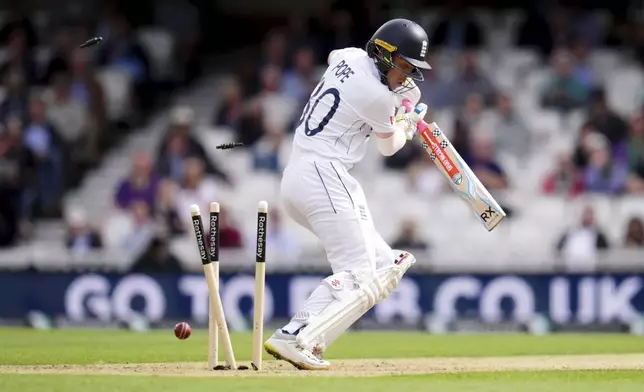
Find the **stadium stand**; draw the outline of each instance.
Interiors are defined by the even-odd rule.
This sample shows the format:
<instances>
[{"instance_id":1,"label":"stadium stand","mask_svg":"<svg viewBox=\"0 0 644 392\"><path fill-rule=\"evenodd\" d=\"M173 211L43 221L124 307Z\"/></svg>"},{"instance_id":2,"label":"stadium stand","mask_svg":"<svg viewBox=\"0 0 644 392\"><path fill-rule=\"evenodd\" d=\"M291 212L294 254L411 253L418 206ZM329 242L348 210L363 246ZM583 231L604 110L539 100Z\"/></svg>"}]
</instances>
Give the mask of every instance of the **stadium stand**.
<instances>
[{"instance_id":1,"label":"stadium stand","mask_svg":"<svg viewBox=\"0 0 644 392\"><path fill-rule=\"evenodd\" d=\"M425 9L421 12L382 8L359 11L337 7L267 33L261 54L233 74L210 74L172 99L172 110L156 112L116 148L99 152L101 161L85 174L78 187L64 192L63 219L36 220L34 229L18 241L7 239L0 253L0 266L21 268L27 265L53 269L87 266L112 270L144 268L198 270L187 206L196 200L205 210L209 201L219 201L226 212L223 259L235 262L221 268L244 268L251 265L256 200L267 200L274 214L269 229L268 252L271 268L328 268L315 237L284 217L278 208L280 172L288 156L293 129L307 98L321 76L329 49L347 46L362 46L376 25L390 17L409 17L421 23L434 39L430 63L434 66L421 88L430 109L429 120L437 122L510 215L508 220L488 234L451 190L417 144L409 144L401 154L386 160L373 148L353 172L363 183L377 227L388 242L415 247L420 267L435 271L509 271L642 269L644 265L644 72L639 41L617 33L610 12L554 8L546 16L520 10L493 11L486 9L455 10ZM150 80L165 82L171 75L176 37L164 29L138 29L138 48L145 48L147 63L133 60L134 72L106 59L91 77L103 89L104 105L88 116L94 130L64 129L61 144L75 147L74 135L84 132L100 139L110 133L100 126L102 116L113 126L149 95ZM5 136L14 128L23 132L26 149L54 145L44 126L29 127L29 114L24 121L4 118ZM25 102L24 86L33 82L5 70L4 107L38 110ZM27 34L5 41L4 58L13 59L29 40ZM53 103L69 84L69 79L49 81ZM244 149L216 152L215 145L232 141L244 141ZM50 128L72 123L71 114L52 115ZM460 36L450 33L457 20L466 21L466 34ZM35 173L53 182L55 168L35 169ZM417 233L413 243L400 242L400 233ZM149 78L139 75L137 66L149 71ZM24 63L8 60L10 70ZM36 179L24 188L40 184ZM61 156L77 158L75 152ZM123 27L123 35L134 33ZM455 20L453 12L464 14Z\"/></svg>"}]
</instances>

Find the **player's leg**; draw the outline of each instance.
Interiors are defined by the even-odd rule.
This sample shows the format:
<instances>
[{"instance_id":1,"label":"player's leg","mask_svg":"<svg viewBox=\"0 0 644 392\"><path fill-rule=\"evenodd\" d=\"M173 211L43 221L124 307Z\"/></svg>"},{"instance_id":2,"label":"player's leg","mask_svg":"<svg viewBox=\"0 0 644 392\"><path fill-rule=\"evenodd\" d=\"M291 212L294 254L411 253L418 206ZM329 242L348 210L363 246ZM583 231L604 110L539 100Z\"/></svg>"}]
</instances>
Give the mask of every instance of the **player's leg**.
<instances>
[{"instance_id":1,"label":"player's leg","mask_svg":"<svg viewBox=\"0 0 644 392\"><path fill-rule=\"evenodd\" d=\"M376 232L360 185L344 171L322 166L315 168L319 179L324 182L325 198L317 198L318 202L325 199L325 203L315 203L316 197L309 194L313 188L295 187L283 187L283 195L306 217L313 231L323 243L334 274L323 280L288 325L276 332L267 342L268 352L278 346L287 355L296 355L291 351L300 350L303 342L307 353L318 348L323 348L332 342L375 304L387 296L394 289L407 266L395 264L392 251ZM376 268L376 258L383 260L383 268ZM305 176L297 176L299 182ZM296 193L299 197L293 198Z\"/></svg>"},{"instance_id":2,"label":"player's leg","mask_svg":"<svg viewBox=\"0 0 644 392\"><path fill-rule=\"evenodd\" d=\"M336 169L330 163L320 164L304 161L284 172L281 190L283 204L288 215L317 236L325 249L333 271L357 271L353 274L370 274L375 268L375 247L369 235L369 225L359 218L351 193L354 180L347 175L351 181L345 185ZM288 361L301 368L321 368L328 367L328 361L323 364L312 362L308 350L301 353L294 336L304 324L299 320L306 314L318 314L336 299L323 282L307 299L303 307L293 318L290 323L279 330L266 342L265 347L270 353ZM353 275L347 273L345 277L341 277L342 281L353 279ZM330 284L339 284L331 282L337 279L329 280Z\"/></svg>"},{"instance_id":3,"label":"player's leg","mask_svg":"<svg viewBox=\"0 0 644 392\"><path fill-rule=\"evenodd\" d=\"M388 297L397 286L404 273L416 262L414 256L407 252L398 250L392 250L377 231L371 217L362 188L356 181L352 196L358 208L357 212L361 222L362 236L369 239L369 246L373 248L373 269L368 273L360 273L356 276L356 271L351 269L346 270L334 269L334 275L327 277L316 290L320 292L317 297L323 297L323 292L327 296L327 307L321 311L305 304L302 310L293 318L306 325L298 334L297 342L306 347L315 347L317 351L323 351L330 345L344 332L376 304ZM334 263L331 258L332 266L340 264L341 260Z\"/></svg>"}]
</instances>

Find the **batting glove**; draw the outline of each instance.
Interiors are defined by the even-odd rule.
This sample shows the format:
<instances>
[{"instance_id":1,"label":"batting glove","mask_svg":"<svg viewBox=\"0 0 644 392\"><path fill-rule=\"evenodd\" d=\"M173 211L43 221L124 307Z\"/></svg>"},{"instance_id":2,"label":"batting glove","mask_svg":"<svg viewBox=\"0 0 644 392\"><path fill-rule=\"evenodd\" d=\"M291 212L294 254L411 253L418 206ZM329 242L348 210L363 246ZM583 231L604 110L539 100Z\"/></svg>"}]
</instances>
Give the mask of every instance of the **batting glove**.
<instances>
[{"instance_id":1,"label":"batting glove","mask_svg":"<svg viewBox=\"0 0 644 392\"><path fill-rule=\"evenodd\" d=\"M403 121L407 123L405 129L405 133L408 140L412 140L417 132L417 124L421 121L423 121L426 114L427 114L428 108L426 104L420 103L411 112L405 113L403 112L405 111L404 106L397 112L396 121L401 122ZM401 112L405 114L397 114Z\"/></svg>"}]
</instances>

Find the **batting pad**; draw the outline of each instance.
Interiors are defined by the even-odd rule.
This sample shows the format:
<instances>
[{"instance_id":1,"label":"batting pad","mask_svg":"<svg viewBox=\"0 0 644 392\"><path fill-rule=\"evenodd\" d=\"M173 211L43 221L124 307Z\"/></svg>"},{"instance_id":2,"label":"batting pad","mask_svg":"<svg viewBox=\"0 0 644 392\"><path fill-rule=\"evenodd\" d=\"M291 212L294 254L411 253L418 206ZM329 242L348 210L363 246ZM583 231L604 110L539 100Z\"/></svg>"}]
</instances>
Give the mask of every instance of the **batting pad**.
<instances>
[{"instance_id":1,"label":"batting pad","mask_svg":"<svg viewBox=\"0 0 644 392\"><path fill-rule=\"evenodd\" d=\"M322 282L329 287L335 300L317 315L309 315L308 320L303 320L306 325L297 335L297 342L302 346L311 350L317 345L321 345L325 348L331 344L343 333L375 305L389 296L398 285L402 277L409 267L415 263L415 258L410 254L405 252L393 264L377 270L372 274L368 274L353 272L343 272L329 276Z\"/></svg>"}]
</instances>

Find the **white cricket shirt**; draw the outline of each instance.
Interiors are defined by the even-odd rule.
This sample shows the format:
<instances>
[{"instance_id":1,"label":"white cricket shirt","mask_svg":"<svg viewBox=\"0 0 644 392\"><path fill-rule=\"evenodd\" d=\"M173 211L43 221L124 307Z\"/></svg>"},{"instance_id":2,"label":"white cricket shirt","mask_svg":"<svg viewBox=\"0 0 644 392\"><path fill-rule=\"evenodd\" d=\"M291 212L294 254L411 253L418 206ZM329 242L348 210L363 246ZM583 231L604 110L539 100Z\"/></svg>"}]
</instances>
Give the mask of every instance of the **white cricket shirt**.
<instances>
[{"instance_id":1,"label":"white cricket shirt","mask_svg":"<svg viewBox=\"0 0 644 392\"><path fill-rule=\"evenodd\" d=\"M294 136L291 161L305 156L330 160L339 162L349 169L365 156L369 138L373 132L389 133L394 131L393 124L396 108L400 106L401 96L393 92L380 81L380 75L373 61L364 50L357 48L346 48L333 51L329 56L329 65L312 94L304 109ZM421 97L418 87L404 94L415 105Z\"/></svg>"}]
</instances>

